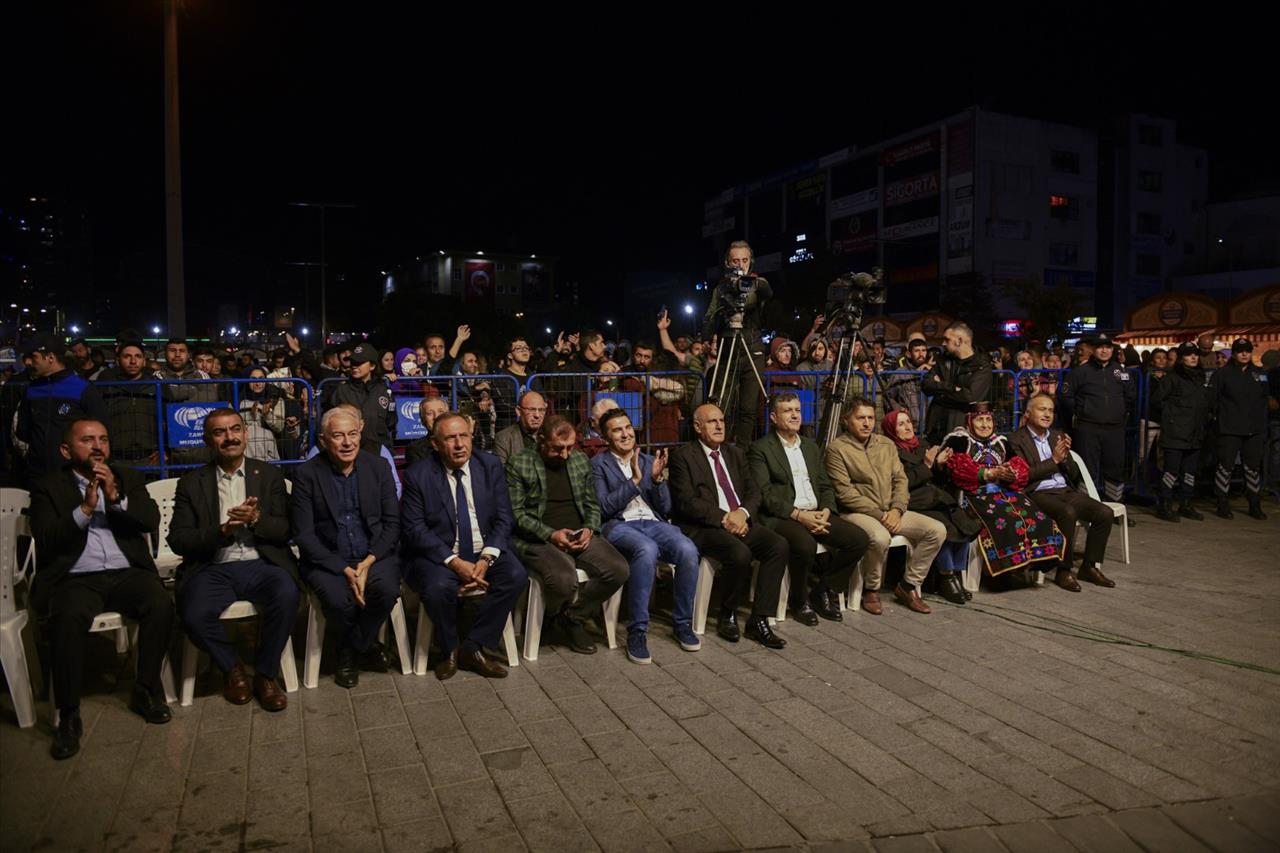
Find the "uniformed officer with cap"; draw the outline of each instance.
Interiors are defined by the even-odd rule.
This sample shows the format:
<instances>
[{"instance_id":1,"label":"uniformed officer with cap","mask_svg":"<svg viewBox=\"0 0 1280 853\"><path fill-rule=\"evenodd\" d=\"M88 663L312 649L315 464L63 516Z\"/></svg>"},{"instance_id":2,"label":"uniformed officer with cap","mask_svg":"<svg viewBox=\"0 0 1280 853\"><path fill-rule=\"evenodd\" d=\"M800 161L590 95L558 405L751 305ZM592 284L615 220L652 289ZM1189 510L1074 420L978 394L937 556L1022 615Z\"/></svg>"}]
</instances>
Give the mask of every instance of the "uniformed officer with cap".
<instances>
[{"instance_id":1,"label":"uniformed officer with cap","mask_svg":"<svg viewBox=\"0 0 1280 853\"><path fill-rule=\"evenodd\" d=\"M1166 521L1177 522L1183 517L1203 521L1203 515L1192 506L1200 449L1203 443L1209 413L1207 380L1200 362L1200 351L1194 342L1184 342L1177 348L1178 360L1176 366L1157 382L1151 383L1152 404L1161 408L1160 438L1163 469L1157 497L1157 516ZM1175 512L1173 501L1179 496L1180 505Z\"/></svg>"},{"instance_id":2,"label":"uniformed officer with cap","mask_svg":"<svg viewBox=\"0 0 1280 853\"><path fill-rule=\"evenodd\" d=\"M1217 496L1217 515L1229 519L1233 517L1228 500L1228 489L1238 454L1242 462L1250 516L1264 521L1266 517L1260 506L1261 468L1267 425L1268 384L1266 374L1252 364L1252 342L1245 338L1237 338L1232 345L1232 358L1228 363L1214 372L1209 382L1209 397L1217 419L1217 467L1215 473L1215 492Z\"/></svg>"},{"instance_id":3,"label":"uniformed officer with cap","mask_svg":"<svg viewBox=\"0 0 1280 853\"><path fill-rule=\"evenodd\" d=\"M1125 448L1124 444L1125 426L1136 401L1137 384L1121 364L1112 360L1114 353L1114 343L1106 333L1099 333L1081 341L1093 347L1092 356L1086 361L1067 373L1059 389L1064 404L1073 416L1073 446L1080 454L1100 493L1105 493L1105 500L1119 502L1123 500Z\"/></svg>"},{"instance_id":4,"label":"uniformed officer with cap","mask_svg":"<svg viewBox=\"0 0 1280 853\"><path fill-rule=\"evenodd\" d=\"M374 374L379 358L379 350L367 343L360 343L351 350L349 373L350 381L343 383L334 389L326 401L326 409L342 404L351 404L359 410L363 418L362 439L371 440L390 449L396 420L396 410L391 391L386 382Z\"/></svg>"}]
</instances>

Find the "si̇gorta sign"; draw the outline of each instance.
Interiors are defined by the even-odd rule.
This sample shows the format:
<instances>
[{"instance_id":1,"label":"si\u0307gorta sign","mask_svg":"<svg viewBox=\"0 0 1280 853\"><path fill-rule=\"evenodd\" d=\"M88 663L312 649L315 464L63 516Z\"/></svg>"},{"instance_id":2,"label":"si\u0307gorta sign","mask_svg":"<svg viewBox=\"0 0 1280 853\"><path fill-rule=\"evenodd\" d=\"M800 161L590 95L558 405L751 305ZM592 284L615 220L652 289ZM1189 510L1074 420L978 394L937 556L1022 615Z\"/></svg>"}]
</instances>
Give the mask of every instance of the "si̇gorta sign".
<instances>
[{"instance_id":1,"label":"si\u0307gorta sign","mask_svg":"<svg viewBox=\"0 0 1280 853\"><path fill-rule=\"evenodd\" d=\"M231 408L228 402L188 403L167 403L166 411L170 447L204 447L203 426L205 419L209 413L220 408Z\"/></svg>"}]
</instances>

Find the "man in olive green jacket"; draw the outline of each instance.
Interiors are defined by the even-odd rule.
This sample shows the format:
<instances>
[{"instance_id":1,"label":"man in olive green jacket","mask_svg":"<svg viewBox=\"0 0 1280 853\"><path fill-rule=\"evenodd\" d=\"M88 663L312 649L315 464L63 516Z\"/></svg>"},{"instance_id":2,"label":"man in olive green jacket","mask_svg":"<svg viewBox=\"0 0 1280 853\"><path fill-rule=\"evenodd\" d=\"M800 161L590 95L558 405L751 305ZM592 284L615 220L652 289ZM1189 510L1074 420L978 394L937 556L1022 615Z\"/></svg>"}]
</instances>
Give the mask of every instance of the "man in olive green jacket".
<instances>
[{"instance_id":1,"label":"man in olive green jacket","mask_svg":"<svg viewBox=\"0 0 1280 853\"><path fill-rule=\"evenodd\" d=\"M903 580L894 590L895 598L917 613L929 613L931 609L920 599L919 588L945 539L946 529L942 523L919 513L908 511L908 483L895 444L886 436L875 434L875 408L873 402L861 397L850 400L844 422L845 432L830 443L826 450L826 465L842 517L860 527L870 537L870 545L863 564L864 585L862 608L875 616L883 612L878 593L892 536L903 536L910 544L910 555Z\"/></svg>"},{"instance_id":2,"label":"man in olive green jacket","mask_svg":"<svg viewBox=\"0 0 1280 853\"><path fill-rule=\"evenodd\" d=\"M747 457L752 475L763 493L760 508L763 523L788 541L790 590L788 606L797 622L810 626L817 625L819 616L834 621L842 621L838 593L846 588L852 572L869 546L869 537L860 527L837 516L836 498L822 459L822 452L814 441L799 434L802 425L801 404L796 393L777 394L770 402L771 432L752 444ZM816 567L818 577L811 591L809 587L810 575Z\"/></svg>"}]
</instances>

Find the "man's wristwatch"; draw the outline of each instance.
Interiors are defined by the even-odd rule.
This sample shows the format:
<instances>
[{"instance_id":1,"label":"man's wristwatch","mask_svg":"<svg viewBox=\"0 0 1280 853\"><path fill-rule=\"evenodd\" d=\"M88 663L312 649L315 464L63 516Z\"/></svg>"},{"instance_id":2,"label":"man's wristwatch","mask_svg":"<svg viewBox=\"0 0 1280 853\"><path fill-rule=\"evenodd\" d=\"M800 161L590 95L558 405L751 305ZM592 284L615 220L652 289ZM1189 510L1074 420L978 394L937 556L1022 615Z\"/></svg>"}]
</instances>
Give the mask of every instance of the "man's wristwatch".
<instances>
[{"instance_id":1,"label":"man's wristwatch","mask_svg":"<svg viewBox=\"0 0 1280 853\"><path fill-rule=\"evenodd\" d=\"M477 562L484 561L486 564L486 568L491 567L495 560L494 556L487 554L482 554L477 558Z\"/></svg>"}]
</instances>

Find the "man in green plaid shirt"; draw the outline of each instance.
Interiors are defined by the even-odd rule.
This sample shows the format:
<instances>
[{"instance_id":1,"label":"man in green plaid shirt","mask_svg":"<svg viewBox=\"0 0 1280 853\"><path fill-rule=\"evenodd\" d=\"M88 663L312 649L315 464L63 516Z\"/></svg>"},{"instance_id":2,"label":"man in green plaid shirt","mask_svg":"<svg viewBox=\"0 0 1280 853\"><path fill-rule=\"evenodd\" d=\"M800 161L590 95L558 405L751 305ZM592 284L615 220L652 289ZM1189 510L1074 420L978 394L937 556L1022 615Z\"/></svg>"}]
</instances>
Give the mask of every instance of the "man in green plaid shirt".
<instances>
[{"instance_id":1,"label":"man in green plaid shirt","mask_svg":"<svg viewBox=\"0 0 1280 853\"><path fill-rule=\"evenodd\" d=\"M594 654L595 646L583 624L586 618L600 610L604 602L625 583L630 572L627 560L600 534L601 516L588 457L575 448L577 434L573 423L563 416L552 416L539 429L537 447L524 449L508 458L505 471L516 522L515 546L527 571L543 580L548 611L575 653ZM579 589L577 572L580 568L588 576L587 582Z\"/></svg>"}]
</instances>

